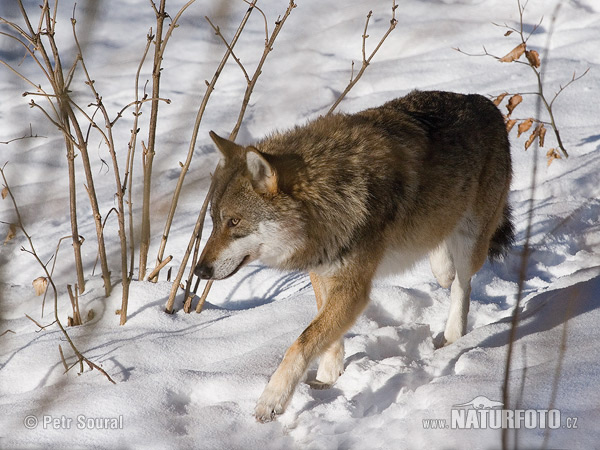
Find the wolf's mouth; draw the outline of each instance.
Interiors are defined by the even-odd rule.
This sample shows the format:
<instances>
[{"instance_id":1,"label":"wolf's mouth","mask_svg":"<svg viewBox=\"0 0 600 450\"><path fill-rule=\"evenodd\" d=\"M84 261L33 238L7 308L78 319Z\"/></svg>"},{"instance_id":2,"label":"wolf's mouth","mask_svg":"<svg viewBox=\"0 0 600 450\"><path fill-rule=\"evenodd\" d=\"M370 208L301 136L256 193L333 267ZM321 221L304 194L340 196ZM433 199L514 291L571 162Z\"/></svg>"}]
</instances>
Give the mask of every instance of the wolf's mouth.
<instances>
[{"instance_id":1,"label":"wolf's mouth","mask_svg":"<svg viewBox=\"0 0 600 450\"><path fill-rule=\"evenodd\" d=\"M232 276L237 273L239 269L247 263L250 258L250 255L246 255L242 260L238 266L228 275L225 277L223 278L228 278Z\"/></svg>"}]
</instances>

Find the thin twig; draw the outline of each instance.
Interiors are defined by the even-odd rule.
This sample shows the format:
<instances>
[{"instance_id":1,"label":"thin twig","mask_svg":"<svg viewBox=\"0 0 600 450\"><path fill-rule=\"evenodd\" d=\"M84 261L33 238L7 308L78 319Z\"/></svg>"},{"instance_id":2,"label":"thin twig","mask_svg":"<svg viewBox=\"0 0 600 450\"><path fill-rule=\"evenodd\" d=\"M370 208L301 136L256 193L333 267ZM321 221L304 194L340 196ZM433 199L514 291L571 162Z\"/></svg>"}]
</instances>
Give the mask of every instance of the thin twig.
<instances>
[{"instance_id":1,"label":"thin twig","mask_svg":"<svg viewBox=\"0 0 600 450\"><path fill-rule=\"evenodd\" d=\"M250 79L246 70L244 66L239 59L235 54L232 47L228 43L222 34L219 27L215 26L206 15L205 18L215 32L216 35L219 36L222 41L231 55L234 59L242 71L246 80L249 85Z\"/></svg>"},{"instance_id":2,"label":"thin twig","mask_svg":"<svg viewBox=\"0 0 600 450\"><path fill-rule=\"evenodd\" d=\"M234 48L253 10L257 0L254 0L250 8L248 8L239 25L209 84L200 104L196 117L185 162L182 166L180 174L174 191L161 240L157 257L156 266L162 262L170 230L175 213L185 177L189 169L195 149L200 125L209 100L221 73L228 59L231 54L230 49ZM180 278L175 285L178 285L182 278ZM156 280L156 275L152 281ZM187 263L187 259L185 259L185 264ZM172 290L172 295L175 295Z\"/></svg>"},{"instance_id":3,"label":"thin twig","mask_svg":"<svg viewBox=\"0 0 600 450\"><path fill-rule=\"evenodd\" d=\"M396 5L395 0L393 0L392 11L392 17L390 21L390 26L379 42L371 53L367 59L366 54L366 39L369 37L367 31L372 12L373 11L369 11L365 24L364 31L362 37L362 64L360 69L355 78L351 76L350 81L342 93L330 108L327 113L327 115L332 114L333 112L357 82L358 82L369 65L371 61L389 35L395 28L398 22L395 15L398 5ZM352 64L352 73L354 70L354 61Z\"/></svg>"},{"instance_id":4,"label":"thin twig","mask_svg":"<svg viewBox=\"0 0 600 450\"><path fill-rule=\"evenodd\" d=\"M517 330L519 324L521 303L524 293L524 288L527 275L527 270L531 252L531 241L533 226L533 219L537 185L537 178L538 162L537 151L532 151L532 166L530 195L528 200L525 239L520 261L518 287L515 304L511 320L511 327L509 333L509 337L502 390L504 408L510 409L510 377L512 360ZM544 55L544 61L547 61L554 22L556 15L556 9L552 24L547 38ZM503 450L508 449L508 428L503 428L501 432L501 441ZM537 115L539 115L544 97L541 95L537 97L536 106ZM521 33L523 26L523 9L518 1L520 15ZM538 80L541 85L541 77L538 72ZM538 147L538 142L536 139L534 146ZM542 70L545 71L545 64ZM531 66L536 72L535 67Z\"/></svg>"},{"instance_id":5,"label":"thin twig","mask_svg":"<svg viewBox=\"0 0 600 450\"><path fill-rule=\"evenodd\" d=\"M20 137L11 139L7 141L0 141L0 144L6 144L6 145L16 141L32 138L48 138L45 136L37 135L33 135L31 124L30 125L30 132L28 135L24 135Z\"/></svg>"},{"instance_id":6,"label":"thin twig","mask_svg":"<svg viewBox=\"0 0 600 450\"><path fill-rule=\"evenodd\" d=\"M69 368L66 362L62 348L60 344L58 346L61 359L62 362L65 370L64 373L68 372Z\"/></svg>"},{"instance_id":7,"label":"thin twig","mask_svg":"<svg viewBox=\"0 0 600 450\"><path fill-rule=\"evenodd\" d=\"M53 322L49 324L44 326L42 325L30 316L27 314L24 315L41 329L37 331L39 331L43 330L52 325L55 323L57 322L55 321L53 321Z\"/></svg>"},{"instance_id":8,"label":"thin twig","mask_svg":"<svg viewBox=\"0 0 600 450\"><path fill-rule=\"evenodd\" d=\"M91 369L98 369L111 383L116 384L114 380L100 367L86 358L77 348L59 319L58 312L58 293L55 283L46 266L39 257L35 249L31 236L29 235L24 227L18 207L14 196L7 181L4 171L5 166L0 169L0 174L4 182L4 185L12 202L18 222L17 225L25 236L29 244L30 249L25 251L31 254L42 268L53 290L54 296L54 309L55 321L59 327L62 333L80 362L85 361Z\"/></svg>"},{"instance_id":9,"label":"thin twig","mask_svg":"<svg viewBox=\"0 0 600 450\"><path fill-rule=\"evenodd\" d=\"M242 123L248 105L255 86L259 78L262 73L262 69L267 58L272 51L275 41L288 17L296 6L294 0L290 0L289 4L283 16L276 21L276 25L269 39L265 45L262 56L249 83L247 85L245 93L237 120L235 125L229 136L229 140L234 141L236 138ZM187 296L189 293L199 252L198 251L202 230L195 230L190 242L189 251L195 238L196 240L194 254L185 290ZM197 221L197 225L204 222L204 217L206 214L206 209L200 212L202 219ZM213 283L209 282L204 290L207 296ZM212 185L207 196L212 196ZM185 264L187 264L188 254L185 258ZM214 184L215 176L213 176L212 184ZM179 284L181 278L175 280ZM205 200L206 207L209 204ZM174 295L174 290L170 293Z\"/></svg>"},{"instance_id":10,"label":"thin twig","mask_svg":"<svg viewBox=\"0 0 600 450\"><path fill-rule=\"evenodd\" d=\"M578 76L574 73L570 81L559 89L555 94L551 101L548 101L544 92L543 73L545 65L539 71L539 60L536 64L529 59L528 41L532 35L541 25L543 18L534 26L527 36L525 36L523 18L527 3L523 4L518 0L517 1L519 12L519 28L508 26L507 24L501 25L494 23L494 25L508 29L511 32L515 32L520 36L521 45L527 54L528 58L525 62L518 59L509 61L530 67L536 78L538 89L537 93L548 114L550 121L545 123L551 126L557 141L558 146L566 159L569 155L562 141L558 127L554 116L553 105L557 97L570 85L584 76L589 72L589 68L582 74ZM476 54L466 52L458 48L453 48L457 51L468 56L488 56L503 62L508 62L499 56L489 53L484 45L484 53ZM548 34L548 39L552 36L558 13L561 3L558 2L553 12L550 28ZM543 61L547 60L545 55ZM546 47L546 55L548 49Z\"/></svg>"},{"instance_id":11,"label":"thin twig","mask_svg":"<svg viewBox=\"0 0 600 450\"><path fill-rule=\"evenodd\" d=\"M160 271L165 266L173 259L172 255L170 255L162 261L148 276L148 280L149 280L155 277Z\"/></svg>"}]
</instances>

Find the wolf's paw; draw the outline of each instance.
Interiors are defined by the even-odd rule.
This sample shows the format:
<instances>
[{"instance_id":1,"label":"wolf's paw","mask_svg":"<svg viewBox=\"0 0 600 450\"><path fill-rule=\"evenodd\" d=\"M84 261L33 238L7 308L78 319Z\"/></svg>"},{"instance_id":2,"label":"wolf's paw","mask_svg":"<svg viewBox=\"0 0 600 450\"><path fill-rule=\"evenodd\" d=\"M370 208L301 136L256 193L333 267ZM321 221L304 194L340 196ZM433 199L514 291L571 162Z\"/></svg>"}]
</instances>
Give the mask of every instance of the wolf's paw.
<instances>
[{"instance_id":1,"label":"wolf's paw","mask_svg":"<svg viewBox=\"0 0 600 450\"><path fill-rule=\"evenodd\" d=\"M340 343L336 343L322 356L318 368L315 382L311 383L311 387L319 389L326 389L332 386L343 373L344 371L344 346Z\"/></svg>"},{"instance_id":2,"label":"wolf's paw","mask_svg":"<svg viewBox=\"0 0 600 450\"><path fill-rule=\"evenodd\" d=\"M256 420L262 423L266 423L275 420L276 416L282 414L285 409L285 400L283 396L272 391L267 387L259 399L255 408L254 417L255 415Z\"/></svg>"},{"instance_id":3,"label":"wolf's paw","mask_svg":"<svg viewBox=\"0 0 600 450\"><path fill-rule=\"evenodd\" d=\"M333 383L325 383L321 381L317 380L313 380L313 381L308 382L309 386L313 389L318 390L324 390L329 389L333 387Z\"/></svg>"},{"instance_id":4,"label":"wolf's paw","mask_svg":"<svg viewBox=\"0 0 600 450\"><path fill-rule=\"evenodd\" d=\"M322 361L319 366L316 377L315 384L319 384L321 386L329 386L327 387L320 387L320 389L324 389L329 387L333 385L342 374L344 372L343 359L341 361L327 360Z\"/></svg>"},{"instance_id":5,"label":"wolf's paw","mask_svg":"<svg viewBox=\"0 0 600 450\"><path fill-rule=\"evenodd\" d=\"M464 334L462 331L456 328L450 328L452 329L447 329L444 333L443 337L442 346L445 347L452 344L462 337Z\"/></svg>"}]
</instances>

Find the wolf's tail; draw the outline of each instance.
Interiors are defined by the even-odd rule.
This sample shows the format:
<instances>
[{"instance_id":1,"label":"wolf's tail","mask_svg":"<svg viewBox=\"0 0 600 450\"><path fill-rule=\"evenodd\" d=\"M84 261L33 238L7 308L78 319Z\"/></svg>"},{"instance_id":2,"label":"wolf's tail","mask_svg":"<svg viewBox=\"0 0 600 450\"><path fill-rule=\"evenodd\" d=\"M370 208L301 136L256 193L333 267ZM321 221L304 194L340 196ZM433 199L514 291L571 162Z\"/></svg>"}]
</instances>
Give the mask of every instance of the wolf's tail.
<instances>
[{"instance_id":1,"label":"wolf's tail","mask_svg":"<svg viewBox=\"0 0 600 450\"><path fill-rule=\"evenodd\" d=\"M502 219L491 239L488 254L489 259L493 261L501 258L505 256L508 250L515 241L514 228L512 221L512 210L508 203L505 206Z\"/></svg>"}]
</instances>

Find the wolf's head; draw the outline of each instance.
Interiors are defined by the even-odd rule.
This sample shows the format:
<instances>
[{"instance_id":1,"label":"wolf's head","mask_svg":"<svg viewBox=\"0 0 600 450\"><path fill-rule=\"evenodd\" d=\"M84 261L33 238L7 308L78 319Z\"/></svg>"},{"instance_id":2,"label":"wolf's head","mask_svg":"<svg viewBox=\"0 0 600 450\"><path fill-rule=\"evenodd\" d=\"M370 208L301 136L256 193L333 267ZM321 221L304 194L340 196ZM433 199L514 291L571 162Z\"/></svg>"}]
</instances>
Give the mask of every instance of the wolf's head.
<instances>
[{"instance_id":1,"label":"wolf's head","mask_svg":"<svg viewBox=\"0 0 600 450\"><path fill-rule=\"evenodd\" d=\"M281 190L280 175L271 160L273 155L262 154L255 146L243 147L220 137L211 131L210 135L223 156L215 173L215 190L211 202L212 232L195 269L196 275L204 279L224 279L236 273L242 266L255 259L260 259L270 266L285 268L286 262L302 245L304 238L303 221L299 206L291 197Z\"/></svg>"}]
</instances>

